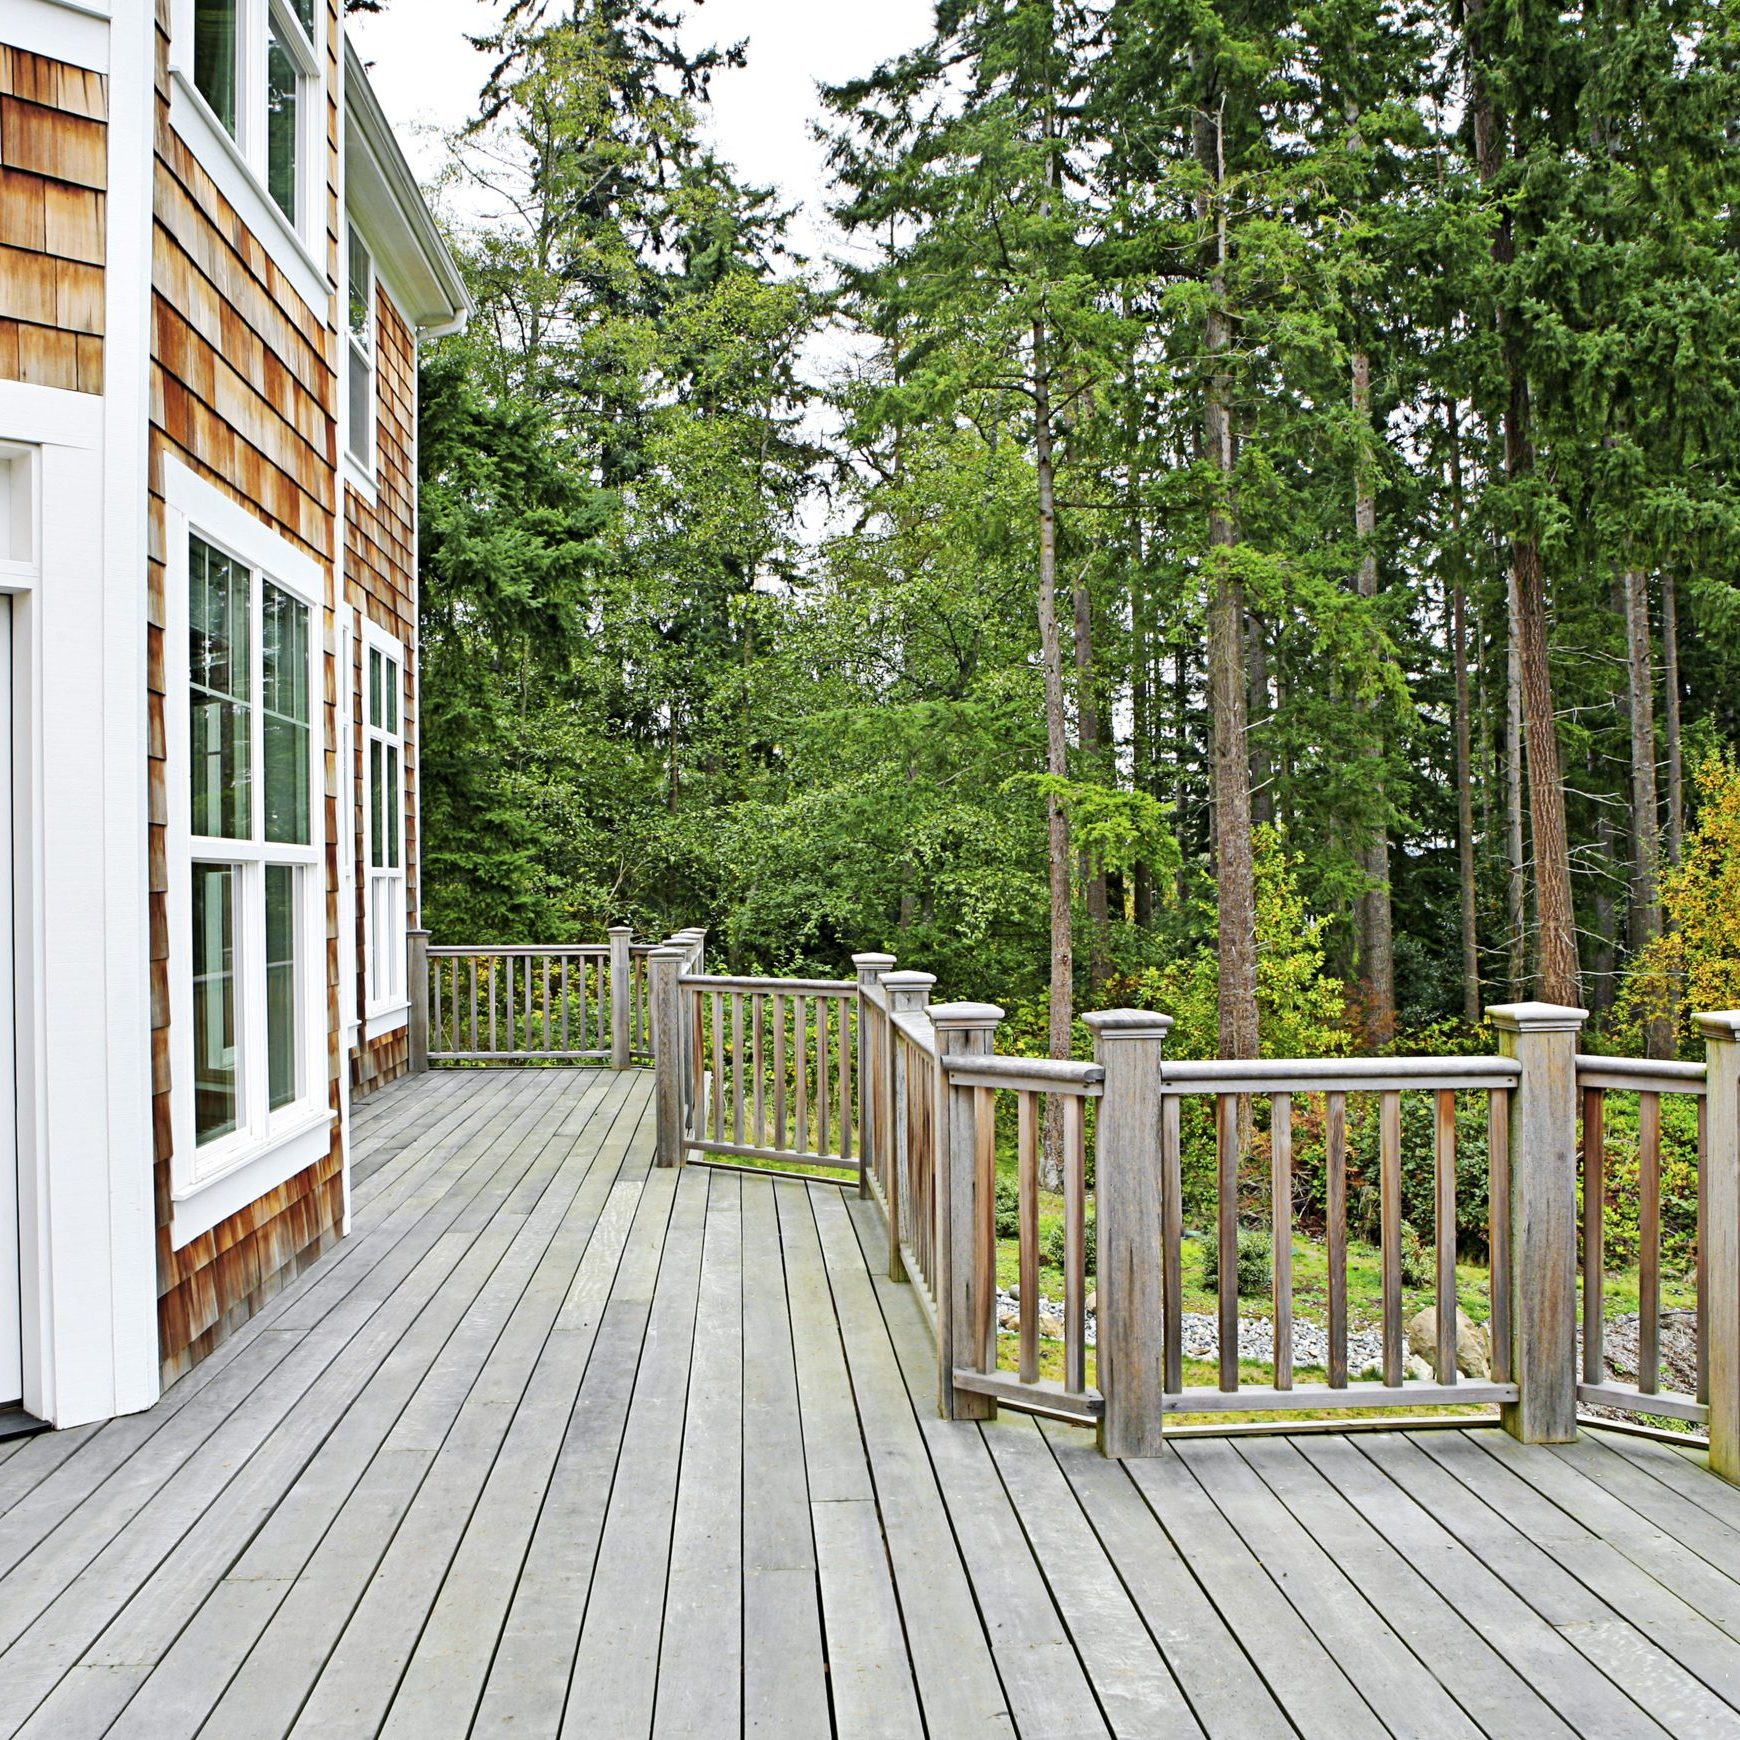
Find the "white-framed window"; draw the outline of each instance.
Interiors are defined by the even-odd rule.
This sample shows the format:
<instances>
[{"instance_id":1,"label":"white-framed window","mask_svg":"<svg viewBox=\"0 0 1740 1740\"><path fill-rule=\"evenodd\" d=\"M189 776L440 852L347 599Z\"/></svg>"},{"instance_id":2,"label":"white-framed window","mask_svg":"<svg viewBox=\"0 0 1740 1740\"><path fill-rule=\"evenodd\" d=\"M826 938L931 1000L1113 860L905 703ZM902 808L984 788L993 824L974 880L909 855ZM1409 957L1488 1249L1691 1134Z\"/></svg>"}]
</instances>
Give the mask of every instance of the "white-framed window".
<instances>
[{"instance_id":1,"label":"white-framed window","mask_svg":"<svg viewBox=\"0 0 1740 1740\"><path fill-rule=\"evenodd\" d=\"M319 568L201 480L171 465L168 569L170 882L175 1193L179 1236L183 1202L242 1172L249 1176L239 1207L324 1153L331 1120L327 1060L326 886L321 708L324 584ZM259 1171L266 1156L280 1160L282 1176Z\"/></svg>"},{"instance_id":2,"label":"white-framed window","mask_svg":"<svg viewBox=\"0 0 1740 1740\"><path fill-rule=\"evenodd\" d=\"M346 437L348 458L367 478L373 475L375 462L377 319L375 274L372 255L353 222L347 225L347 372Z\"/></svg>"},{"instance_id":3,"label":"white-framed window","mask_svg":"<svg viewBox=\"0 0 1740 1740\"><path fill-rule=\"evenodd\" d=\"M310 172L316 136L313 125L320 75L318 28L323 5L314 0L192 0L192 73L194 86L295 232L306 237L313 179Z\"/></svg>"},{"instance_id":4,"label":"white-framed window","mask_svg":"<svg viewBox=\"0 0 1740 1740\"><path fill-rule=\"evenodd\" d=\"M404 646L365 618L363 639L364 881L365 917L365 1013L376 1032L407 1016L406 943L408 925L405 817L407 808L404 777L406 684Z\"/></svg>"}]
</instances>

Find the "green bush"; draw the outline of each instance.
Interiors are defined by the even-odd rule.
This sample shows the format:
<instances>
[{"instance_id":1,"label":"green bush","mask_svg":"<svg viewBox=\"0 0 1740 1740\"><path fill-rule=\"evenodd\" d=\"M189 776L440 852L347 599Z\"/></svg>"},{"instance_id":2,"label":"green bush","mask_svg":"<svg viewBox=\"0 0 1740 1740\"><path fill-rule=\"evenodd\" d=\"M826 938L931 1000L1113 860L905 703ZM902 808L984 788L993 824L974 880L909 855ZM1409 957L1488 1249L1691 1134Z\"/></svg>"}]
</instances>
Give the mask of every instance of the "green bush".
<instances>
[{"instance_id":1,"label":"green bush","mask_svg":"<svg viewBox=\"0 0 1740 1740\"><path fill-rule=\"evenodd\" d=\"M1436 1269L1434 1254L1429 1252L1411 1221L1404 1221L1401 1228L1402 1236L1400 1259L1400 1273L1403 1284L1409 1287L1425 1287L1435 1280Z\"/></svg>"},{"instance_id":2,"label":"green bush","mask_svg":"<svg viewBox=\"0 0 1740 1740\"><path fill-rule=\"evenodd\" d=\"M1066 1229L1063 1221L1058 1219L1050 1222L1044 1229L1041 1244L1043 1259L1046 1264L1061 1271L1065 1262ZM1095 1218L1089 1215L1085 1223L1085 1272L1090 1275L1097 1273L1097 1227Z\"/></svg>"},{"instance_id":3,"label":"green bush","mask_svg":"<svg viewBox=\"0 0 1740 1740\"><path fill-rule=\"evenodd\" d=\"M1019 1192L1016 1179L999 1175L995 1187L995 1233L998 1239L1019 1237Z\"/></svg>"},{"instance_id":4,"label":"green bush","mask_svg":"<svg viewBox=\"0 0 1740 1740\"><path fill-rule=\"evenodd\" d=\"M1269 1240L1266 1234L1250 1229L1240 1229L1237 1242L1236 1285L1239 1296L1261 1295L1273 1285L1273 1267ZM1203 1280L1207 1290L1219 1293L1219 1250L1218 1239L1211 1237L1203 1242Z\"/></svg>"}]
</instances>

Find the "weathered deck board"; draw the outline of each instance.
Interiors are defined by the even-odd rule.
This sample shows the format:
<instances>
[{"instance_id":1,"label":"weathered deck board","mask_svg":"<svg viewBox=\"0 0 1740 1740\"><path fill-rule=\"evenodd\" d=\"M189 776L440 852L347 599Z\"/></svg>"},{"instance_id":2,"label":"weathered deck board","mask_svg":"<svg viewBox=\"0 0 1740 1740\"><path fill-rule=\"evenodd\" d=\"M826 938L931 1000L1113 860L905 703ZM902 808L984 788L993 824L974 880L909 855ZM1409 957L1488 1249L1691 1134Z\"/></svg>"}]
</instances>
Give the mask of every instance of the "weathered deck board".
<instances>
[{"instance_id":1,"label":"weathered deck board","mask_svg":"<svg viewBox=\"0 0 1740 1740\"><path fill-rule=\"evenodd\" d=\"M1638 1734L1740 1733L1740 1498L1679 1449L1595 1433L1559 1450L1525 1449L1489 1430L1184 1442L1151 1464L1108 1464L1083 1430L1017 1418L949 1424L936 1417L934 1354L912 1291L880 1275L877 1210L833 1185L652 1168L647 1076L533 1069L457 1072L400 1083L357 1109L353 1235L142 1416L9 1445L0 1459L0 1731L62 1736L505 1735L1073 1735Z\"/></svg>"}]
</instances>

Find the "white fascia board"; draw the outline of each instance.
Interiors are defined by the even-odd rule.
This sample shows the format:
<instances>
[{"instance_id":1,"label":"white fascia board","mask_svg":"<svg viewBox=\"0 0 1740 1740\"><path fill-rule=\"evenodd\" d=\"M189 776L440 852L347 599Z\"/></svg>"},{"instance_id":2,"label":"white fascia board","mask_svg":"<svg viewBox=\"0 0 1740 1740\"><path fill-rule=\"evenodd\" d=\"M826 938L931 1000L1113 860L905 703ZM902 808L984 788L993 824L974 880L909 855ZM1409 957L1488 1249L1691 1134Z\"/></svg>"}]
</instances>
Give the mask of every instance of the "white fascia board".
<instances>
[{"instance_id":1,"label":"white fascia board","mask_svg":"<svg viewBox=\"0 0 1740 1740\"><path fill-rule=\"evenodd\" d=\"M0 18L0 41L24 51L100 73L110 71L110 6L90 0L6 0L4 16Z\"/></svg>"},{"instance_id":2,"label":"white fascia board","mask_svg":"<svg viewBox=\"0 0 1740 1740\"><path fill-rule=\"evenodd\" d=\"M361 61L347 35L343 78L346 205L371 245L376 264L416 326L427 331L458 330L474 307L469 293L372 88Z\"/></svg>"}]
</instances>

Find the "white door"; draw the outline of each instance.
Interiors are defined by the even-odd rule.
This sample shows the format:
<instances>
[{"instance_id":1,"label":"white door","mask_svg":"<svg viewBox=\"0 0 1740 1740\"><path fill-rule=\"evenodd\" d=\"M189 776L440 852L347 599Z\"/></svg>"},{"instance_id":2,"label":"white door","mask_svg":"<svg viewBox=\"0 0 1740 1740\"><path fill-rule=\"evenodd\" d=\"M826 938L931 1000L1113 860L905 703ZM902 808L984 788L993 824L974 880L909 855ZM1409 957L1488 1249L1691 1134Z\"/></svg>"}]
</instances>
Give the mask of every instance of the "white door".
<instances>
[{"instance_id":1,"label":"white door","mask_svg":"<svg viewBox=\"0 0 1740 1740\"><path fill-rule=\"evenodd\" d=\"M15 1009L15 939L13 873L13 723L12 600L0 595L0 1405L20 1400L23 1392Z\"/></svg>"}]
</instances>

